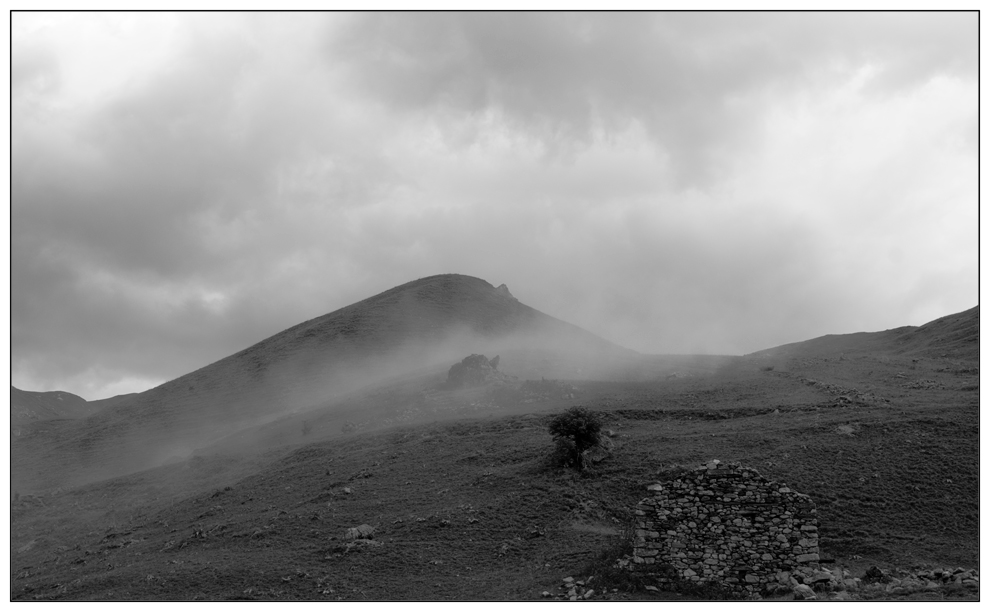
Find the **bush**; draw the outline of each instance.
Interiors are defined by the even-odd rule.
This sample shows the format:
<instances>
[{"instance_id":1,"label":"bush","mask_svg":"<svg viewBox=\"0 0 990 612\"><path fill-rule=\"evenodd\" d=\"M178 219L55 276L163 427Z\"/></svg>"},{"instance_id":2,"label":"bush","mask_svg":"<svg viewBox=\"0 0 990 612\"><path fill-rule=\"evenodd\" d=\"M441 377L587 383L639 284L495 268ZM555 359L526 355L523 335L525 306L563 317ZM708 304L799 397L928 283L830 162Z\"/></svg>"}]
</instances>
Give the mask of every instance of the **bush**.
<instances>
[{"instance_id":1,"label":"bush","mask_svg":"<svg viewBox=\"0 0 990 612\"><path fill-rule=\"evenodd\" d=\"M579 406L575 406L553 418L549 425L549 431L556 441L557 451L570 460L570 464L580 471L584 471L583 453L599 443L602 426L601 420L596 413Z\"/></svg>"}]
</instances>

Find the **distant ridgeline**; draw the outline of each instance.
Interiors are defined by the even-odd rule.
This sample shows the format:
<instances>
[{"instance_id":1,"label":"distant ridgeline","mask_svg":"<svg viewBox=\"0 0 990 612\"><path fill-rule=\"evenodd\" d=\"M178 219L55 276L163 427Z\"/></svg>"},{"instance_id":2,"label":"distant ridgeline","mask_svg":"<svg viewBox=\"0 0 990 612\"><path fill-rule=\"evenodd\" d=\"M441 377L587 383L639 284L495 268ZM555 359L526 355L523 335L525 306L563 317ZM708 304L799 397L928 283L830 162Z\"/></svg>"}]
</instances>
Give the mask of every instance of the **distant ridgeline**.
<instances>
[{"instance_id":1,"label":"distant ridgeline","mask_svg":"<svg viewBox=\"0 0 990 612\"><path fill-rule=\"evenodd\" d=\"M632 570L655 577L659 585L675 589L686 581L713 583L724 589L742 596L789 590L798 582L808 582L819 573L818 530L815 505L811 498L765 478L753 469L713 461L698 469L688 471L670 482L648 486L654 495L638 503Z\"/></svg>"}]
</instances>

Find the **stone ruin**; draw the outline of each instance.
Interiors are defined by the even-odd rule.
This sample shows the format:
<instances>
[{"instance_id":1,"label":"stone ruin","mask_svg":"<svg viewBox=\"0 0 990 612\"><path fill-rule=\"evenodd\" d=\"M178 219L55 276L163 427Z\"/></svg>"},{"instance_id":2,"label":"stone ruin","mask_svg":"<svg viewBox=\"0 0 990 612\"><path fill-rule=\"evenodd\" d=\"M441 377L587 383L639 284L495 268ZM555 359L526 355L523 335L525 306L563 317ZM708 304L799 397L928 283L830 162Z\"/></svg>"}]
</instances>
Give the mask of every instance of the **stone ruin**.
<instances>
[{"instance_id":1,"label":"stone ruin","mask_svg":"<svg viewBox=\"0 0 990 612\"><path fill-rule=\"evenodd\" d=\"M700 468L686 472L672 481L646 487L654 494L638 503L632 570L655 578L659 586L674 590L682 582L711 583L742 597L756 596L790 589L822 573L819 568L818 528L815 505L810 497L761 476L756 470L714 460Z\"/></svg>"},{"instance_id":2,"label":"stone ruin","mask_svg":"<svg viewBox=\"0 0 990 612\"><path fill-rule=\"evenodd\" d=\"M499 355L490 360L483 355L472 354L450 368L448 372L447 385L454 388L480 386L491 382L500 381L507 378L497 371Z\"/></svg>"}]
</instances>

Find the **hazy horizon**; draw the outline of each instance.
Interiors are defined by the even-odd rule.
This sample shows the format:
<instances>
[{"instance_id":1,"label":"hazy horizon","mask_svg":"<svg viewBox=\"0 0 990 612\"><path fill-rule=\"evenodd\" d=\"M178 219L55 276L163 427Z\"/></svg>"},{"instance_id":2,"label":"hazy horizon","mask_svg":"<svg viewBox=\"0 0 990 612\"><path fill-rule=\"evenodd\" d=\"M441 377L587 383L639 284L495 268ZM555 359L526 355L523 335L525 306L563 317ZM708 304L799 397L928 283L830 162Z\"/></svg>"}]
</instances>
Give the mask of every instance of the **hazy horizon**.
<instances>
[{"instance_id":1,"label":"hazy horizon","mask_svg":"<svg viewBox=\"0 0 990 612\"><path fill-rule=\"evenodd\" d=\"M26 391L68 391L90 400L145 390L228 356L278 332L418 278L455 272L506 285L520 302L626 347L647 354L742 354L821 336L917 325L978 305L978 13L32 13L11 15L11 384Z\"/></svg>"}]
</instances>

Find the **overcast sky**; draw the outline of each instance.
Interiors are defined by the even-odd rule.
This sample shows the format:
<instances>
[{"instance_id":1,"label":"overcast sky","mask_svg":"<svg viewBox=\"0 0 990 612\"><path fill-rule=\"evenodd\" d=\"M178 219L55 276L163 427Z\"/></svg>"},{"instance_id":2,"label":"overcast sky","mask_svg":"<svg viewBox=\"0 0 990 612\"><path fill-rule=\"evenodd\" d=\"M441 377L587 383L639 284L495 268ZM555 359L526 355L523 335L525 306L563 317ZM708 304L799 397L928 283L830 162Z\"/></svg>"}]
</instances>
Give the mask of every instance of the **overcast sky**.
<instances>
[{"instance_id":1,"label":"overcast sky","mask_svg":"<svg viewBox=\"0 0 990 612\"><path fill-rule=\"evenodd\" d=\"M12 16L11 384L29 390L65 390L93 399L149 388L238 351L288 327L423 276L456 271L507 286L521 302L643 353L744 353L823 335L918 325L978 303L978 38L976 13L441 14L17 13Z\"/></svg>"}]
</instances>

